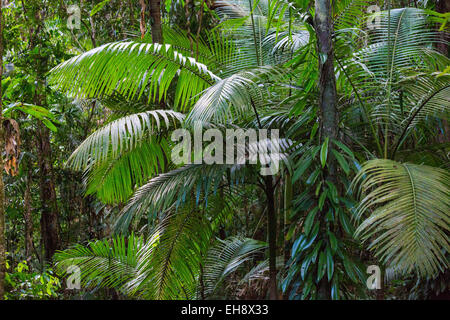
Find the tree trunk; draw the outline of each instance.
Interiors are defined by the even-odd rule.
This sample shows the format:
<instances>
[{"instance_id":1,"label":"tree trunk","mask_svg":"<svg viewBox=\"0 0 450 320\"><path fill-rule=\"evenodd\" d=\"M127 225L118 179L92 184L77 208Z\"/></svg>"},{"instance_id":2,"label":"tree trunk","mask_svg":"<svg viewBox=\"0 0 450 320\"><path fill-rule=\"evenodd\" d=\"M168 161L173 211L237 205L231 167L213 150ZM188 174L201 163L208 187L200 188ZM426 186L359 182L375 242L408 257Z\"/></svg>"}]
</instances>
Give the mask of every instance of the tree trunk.
<instances>
[{"instance_id":1,"label":"tree trunk","mask_svg":"<svg viewBox=\"0 0 450 320\"><path fill-rule=\"evenodd\" d=\"M5 236L5 206L4 208L5 199L3 177L3 159L4 141L3 118L2 93L2 89L0 84L0 300L3 300L4 296L5 273L6 271L6 259ZM0 1L0 83L1 85L3 70L3 30L2 7L2 1Z\"/></svg>"},{"instance_id":2,"label":"tree trunk","mask_svg":"<svg viewBox=\"0 0 450 320\"><path fill-rule=\"evenodd\" d=\"M150 0L150 21L151 27L152 43L157 43L162 44L164 40L163 39L162 29L161 24L161 4L160 0ZM166 104L163 96L159 102L159 104L161 109L166 109Z\"/></svg>"},{"instance_id":3,"label":"tree trunk","mask_svg":"<svg viewBox=\"0 0 450 320\"><path fill-rule=\"evenodd\" d=\"M441 40L441 41L437 46L438 50L443 54L448 57L448 44L444 42L449 40L449 36L447 32L440 32ZM435 8L437 12L442 13L448 13L450 10L450 4L448 0L438 0Z\"/></svg>"},{"instance_id":4,"label":"tree trunk","mask_svg":"<svg viewBox=\"0 0 450 320\"><path fill-rule=\"evenodd\" d=\"M448 58L449 53L447 41L449 40L449 36L447 32L440 32L440 36L441 40L437 45L437 50ZM450 128L449 124L447 120L444 119L442 120L444 129L444 133L439 133L438 138L440 143L450 142ZM438 0L436 7L436 11L440 13L446 13L450 11L450 4L448 0Z\"/></svg>"},{"instance_id":5,"label":"tree trunk","mask_svg":"<svg viewBox=\"0 0 450 320\"><path fill-rule=\"evenodd\" d=\"M161 23L161 5L160 0L150 0L150 12L151 22L150 20L151 26L152 42L154 43L158 43L162 44L163 42L163 37Z\"/></svg>"},{"instance_id":6,"label":"tree trunk","mask_svg":"<svg viewBox=\"0 0 450 320\"><path fill-rule=\"evenodd\" d=\"M319 104L321 119L321 124L322 142L325 138L336 139L338 128L337 99L336 81L334 71L333 53L332 32L333 32L331 7L330 0L315 0L315 18L314 22L317 39L317 47L319 59L319 93ZM319 299L330 299L331 295L331 287L327 280L324 276L319 284L318 295ZM335 182L335 165L333 159L328 159L328 169L325 175L325 179L330 181ZM328 210L327 204L320 213L320 217L323 218ZM325 229L323 222L321 227Z\"/></svg>"},{"instance_id":7,"label":"tree trunk","mask_svg":"<svg viewBox=\"0 0 450 320\"><path fill-rule=\"evenodd\" d=\"M60 242L58 218L58 210L51 158L51 148L48 128L41 123L38 123L38 147L40 175L40 195L42 208L41 223L41 230L45 252L45 261L51 261L52 257L56 250L60 249Z\"/></svg>"},{"instance_id":8,"label":"tree trunk","mask_svg":"<svg viewBox=\"0 0 450 320\"><path fill-rule=\"evenodd\" d=\"M283 224L283 231L281 235L283 238L282 244L282 248L284 260L284 263L286 266L290 257L290 253L286 245L286 241L287 235L285 228L290 224L290 218L292 210L292 196L293 192L291 175L287 171L284 183L284 209L282 214L284 215ZM288 300L289 293L287 289L283 295L283 300Z\"/></svg>"},{"instance_id":9,"label":"tree trunk","mask_svg":"<svg viewBox=\"0 0 450 320\"><path fill-rule=\"evenodd\" d=\"M141 39L143 39L145 35L146 32L145 19L146 4L145 0L140 0L141 9L140 16L140 23ZM130 9L131 11L131 8Z\"/></svg>"},{"instance_id":10,"label":"tree trunk","mask_svg":"<svg viewBox=\"0 0 450 320\"><path fill-rule=\"evenodd\" d=\"M333 56L332 31L331 10L330 0L316 0L315 3L316 7L315 18L315 26L317 37L317 42L319 57L319 73L320 71L319 86L320 93L319 100L319 104L321 115L321 122L323 138L331 138L335 139L337 137L338 119L336 104L337 104L336 80L335 80Z\"/></svg>"},{"instance_id":11,"label":"tree trunk","mask_svg":"<svg viewBox=\"0 0 450 320\"><path fill-rule=\"evenodd\" d=\"M276 249L277 245L277 221L275 207L275 202L273 182L271 176L265 178L265 182L267 201L268 225L268 231L269 253L269 296L270 300L278 300L277 280L276 257L277 253Z\"/></svg>"},{"instance_id":12,"label":"tree trunk","mask_svg":"<svg viewBox=\"0 0 450 320\"><path fill-rule=\"evenodd\" d=\"M60 242L57 201L54 178L53 175L52 156L49 129L40 121L38 121L37 128L37 149L40 181L39 182L41 206L41 230L42 242L45 252L43 260L49 262L56 250L60 249ZM35 58L36 82L35 94L33 100L34 104L42 107L46 107L45 79L45 75L48 71L48 58L39 54ZM34 31L30 39L29 49L32 50L36 48L40 49L38 45L40 40L41 30L43 30L43 13L37 9L34 15L37 23Z\"/></svg>"},{"instance_id":13,"label":"tree trunk","mask_svg":"<svg viewBox=\"0 0 450 320\"><path fill-rule=\"evenodd\" d=\"M32 240L33 230L32 209L31 202L32 198L31 196L32 174L31 163L28 169L28 171L26 184L26 188L24 196L24 210L25 232L25 250L27 263L28 262L31 262L32 258L33 246L33 238Z\"/></svg>"},{"instance_id":14,"label":"tree trunk","mask_svg":"<svg viewBox=\"0 0 450 320\"><path fill-rule=\"evenodd\" d=\"M449 56L448 43L447 43L450 39L448 32L440 32L440 41L437 45L437 47L438 51L447 57ZM447 0L438 0L438 1L435 8L438 13L442 13L442 14L450 12L450 2Z\"/></svg>"}]
</instances>

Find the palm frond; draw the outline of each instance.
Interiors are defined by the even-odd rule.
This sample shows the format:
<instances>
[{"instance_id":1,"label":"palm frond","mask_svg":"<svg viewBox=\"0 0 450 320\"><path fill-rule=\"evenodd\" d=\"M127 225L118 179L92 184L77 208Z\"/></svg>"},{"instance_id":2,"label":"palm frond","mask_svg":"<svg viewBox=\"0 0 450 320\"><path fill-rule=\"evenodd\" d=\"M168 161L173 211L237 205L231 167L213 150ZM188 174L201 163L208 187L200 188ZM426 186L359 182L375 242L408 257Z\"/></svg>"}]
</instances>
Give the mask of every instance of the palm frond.
<instances>
[{"instance_id":1,"label":"palm frond","mask_svg":"<svg viewBox=\"0 0 450 320\"><path fill-rule=\"evenodd\" d=\"M164 29L163 32L166 43L170 43L178 52L186 56L191 56L195 57L197 61L207 66L210 71L219 76L224 70L228 64L235 60L238 51L231 37L220 30L203 30L206 38L190 39L186 32L173 26Z\"/></svg>"},{"instance_id":2,"label":"palm frond","mask_svg":"<svg viewBox=\"0 0 450 320\"><path fill-rule=\"evenodd\" d=\"M269 266L269 260L265 259L252 268L240 281L240 284L257 280L267 280L268 278ZM285 268L285 266L284 257L280 256L276 258L276 266L278 270Z\"/></svg>"},{"instance_id":3,"label":"palm frond","mask_svg":"<svg viewBox=\"0 0 450 320\"><path fill-rule=\"evenodd\" d=\"M179 207L192 197L196 198L199 203L202 192L206 194L217 191L218 187L223 181L225 173L233 166L216 164L209 165L203 164L190 164L159 175L153 178L137 190L132 197L121 213L117 221L116 227L128 225L132 219L139 219L141 215L150 211L155 212L163 211L173 206Z\"/></svg>"},{"instance_id":4,"label":"palm frond","mask_svg":"<svg viewBox=\"0 0 450 320\"><path fill-rule=\"evenodd\" d=\"M264 66L236 73L219 81L215 84L204 91L202 95L196 103L186 119L186 124L191 125L198 121L201 123L206 122L212 122L220 124L225 124L236 118L242 117L250 113L254 116L254 109L260 109L264 107L263 92L259 86L260 83L268 82L269 79L274 82L286 75L279 68L268 66Z\"/></svg>"},{"instance_id":5,"label":"palm frond","mask_svg":"<svg viewBox=\"0 0 450 320\"><path fill-rule=\"evenodd\" d=\"M445 114L445 105L442 98L446 90L442 86L444 79L440 81L428 75L438 66L448 65L448 59L432 48L434 44L439 43L439 32L431 25L426 11L413 8L402 8L380 13L381 21L379 27L367 33L368 45L363 44L362 49L358 49L361 45L361 36L345 29L337 32L337 51L344 55L335 57L340 70L338 84L343 83L343 88L348 88L349 107L342 112L342 118L344 122L351 123L358 118L360 126L350 128L361 140L368 136L364 131L370 127L372 137L377 144L378 150L382 154L378 133L381 126L385 139L385 147L389 146L388 136L400 136L402 141L406 129L408 133L416 123L413 118L417 120L427 115L438 116ZM415 81L427 83L425 87L420 87L420 94L415 88L420 85ZM435 112L439 109L438 104L442 104L439 112ZM388 152L385 148L385 157ZM360 124L361 118L364 123Z\"/></svg>"},{"instance_id":6,"label":"palm frond","mask_svg":"<svg viewBox=\"0 0 450 320\"><path fill-rule=\"evenodd\" d=\"M167 159L166 150L169 150L168 143L164 137L155 138L151 137L131 149L124 151L115 157L109 157L103 161L99 162L87 167L84 173L84 181L86 185L86 195L95 194L102 201L106 203L122 203L126 202L135 190L147 182L154 175L166 169L165 159Z\"/></svg>"},{"instance_id":7,"label":"palm frond","mask_svg":"<svg viewBox=\"0 0 450 320\"><path fill-rule=\"evenodd\" d=\"M204 122L211 122L226 123L228 119L232 119L232 115L230 110L230 106L234 106L237 112L244 112L250 110L250 101L251 99L248 91L256 88L255 83L244 75L239 74L235 74L227 78L221 80L217 83L206 90L194 106L187 119L187 124L192 124L197 121Z\"/></svg>"},{"instance_id":8,"label":"palm frond","mask_svg":"<svg viewBox=\"0 0 450 320\"><path fill-rule=\"evenodd\" d=\"M74 151L66 164L76 170L84 170L87 184L87 194L96 193L100 199L106 202L119 202L127 200L135 189L147 182L149 178L165 169L165 162L169 157L169 146L165 133L170 129L180 126L184 118L183 114L169 110L152 110L122 117L109 123L92 134Z\"/></svg>"},{"instance_id":9,"label":"palm frond","mask_svg":"<svg viewBox=\"0 0 450 320\"><path fill-rule=\"evenodd\" d=\"M449 186L450 176L447 170L427 166L404 163L399 163L389 160L375 159L364 164L354 181L363 195L361 202L357 209L357 218L361 218L364 213L369 213L368 217L357 227L356 234L364 241L371 240L369 248L375 251L376 255L385 263L399 271L404 272L415 271L422 276L435 276L438 272L448 268L448 262L444 253L450 251L448 236L450 229L450 203L449 198L450 190Z\"/></svg>"},{"instance_id":10,"label":"palm frond","mask_svg":"<svg viewBox=\"0 0 450 320\"><path fill-rule=\"evenodd\" d=\"M159 101L165 98L170 85L177 79L174 103L174 109L183 110L192 98L219 79L216 75L209 71L206 65L198 62L193 57L187 57L177 51L170 45L152 44L129 41L130 42L118 42L106 44L63 62L50 71L50 83L56 88L77 97L83 98L108 96L116 92L123 95L129 99L138 99L145 93L149 101Z\"/></svg>"},{"instance_id":11,"label":"palm frond","mask_svg":"<svg viewBox=\"0 0 450 320\"><path fill-rule=\"evenodd\" d=\"M147 245L139 252L138 274L127 284L127 290L144 297L154 299L191 299L195 297L201 258L206 252L211 234L211 229L200 212L190 206L176 212L171 213L164 217L152 235L158 238L158 243Z\"/></svg>"},{"instance_id":12,"label":"palm frond","mask_svg":"<svg viewBox=\"0 0 450 320\"><path fill-rule=\"evenodd\" d=\"M68 161L69 166L76 170L84 169L88 166L103 162L109 157L115 158L121 155L122 152L133 149L150 136L157 136L165 130L179 126L184 119L184 115L180 113L170 110L152 110L123 117L110 123L99 129L89 136L72 154Z\"/></svg>"},{"instance_id":13,"label":"palm frond","mask_svg":"<svg viewBox=\"0 0 450 320\"><path fill-rule=\"evenodd\" d=\"M362 57L370 64L371 71L383 78L387 82L391 82L395 80L396 73L407 67L415 67L420 66L423 62L424 57L427 53L427 49L430 45L439 41L439 33L431 28L426 14L424 10L412 8L392 9L389 17L388 12L382 12L381 17L380 28L376 28L370 40L372 44L366 48L361 50Z\"/></svg>"},{"instance_id":14,"label":"palm frond","mask_svg":"<svg viewBox=\"0 0 450 320\"><path fill-rule=\"evenodd\" d=\"M335 7L334 12L336 12L335 16L333 20L334 28L338 30L357 27L361 27L361 24L366 21L367 12L367 8L374 3L370 0L344 0L342 1L332 2Z\"/></svg>"},{"instance_id":15,"label":"palm frond","mask_svg":"<svg viewBox=\"0 0 450 320\"><path fill-rule=\"evenodd\" d=\"M252 258L254 254L267 248L267 244L253 239L232 237L225 240L217 240L216 244L209 249L205 262L204 273L205 293L208 295L213 295L215 290L219 287L223 280L231 273L235 271L245 262Z\"/></svg>"},{"instance_id":16,"label":"palm frond","mask_svg":"<svg viewBox=\"0 0 450 320\"><path fill-rule=\"evenodd\" d=\"M84 287L111 287L119 289L123 289L123 285L128 281L134 277L137 271L138 257L137 253L142 248L144 243L142 237L137 237L132 235L126 239L119 236L112 239L107 239L91 242L88 246L78 245L55 254L54 258L58 272L63 275L67 273L69 267L76 266L80 269L81 283Z\"/></svg>"}]
</instances>

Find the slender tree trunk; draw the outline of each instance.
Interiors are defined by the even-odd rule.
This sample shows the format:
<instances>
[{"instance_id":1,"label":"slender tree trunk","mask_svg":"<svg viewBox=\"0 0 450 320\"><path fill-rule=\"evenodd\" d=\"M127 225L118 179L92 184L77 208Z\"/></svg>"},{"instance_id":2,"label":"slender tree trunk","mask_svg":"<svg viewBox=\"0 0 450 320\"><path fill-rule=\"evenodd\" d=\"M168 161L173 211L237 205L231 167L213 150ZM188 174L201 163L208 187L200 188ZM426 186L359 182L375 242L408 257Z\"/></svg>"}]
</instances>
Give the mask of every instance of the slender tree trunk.
<instances>
[{"instance_id":1,"label":"slender tree trunk","mask_svg":"<svg viewBox=\"0 0 450 320\"><path fill-rule=\"evenodd\" d=\"M204 9L205 1L207 0L202 0L199 11L198 16L198 25L196 37L196 53L195 58L198 59L199 52L199 48L200 34L202 28L202 24Z\"/></svg>"},{"instance_id":2,"label":"slender tree trunk","mask_svg":"<svg viewBox=\"0 0 450 320\"><path fill-rule=\"evenodd\" d=\"M146 31L145 18L146 4L145 0L140 0L141 9L140 16L140 23L141 39L143 39L145 35Z\"/></svg>"},{"instance_id":3,"label":"slender tree trunk","mask_svg":"<svg viewBox=\"0 0 450 320\"><path fill-rule=\"evenodd\" d=\"M39 171L39 183L41 207L41 231L42 243L45 250L44 261L50 262L53 255L56 250L60 249L60 240L58 218L58 211L54 179L53 174L52 160L49 129L41 122L37 123L37 147ZM36 82L37 83L36 94L34 100L35 105L46 106L44 78L43 73L38 72ZM42 66L38 66L39 71Z\"/></svg>"},{"instance_id":4,"label":"slender tree trunk","mask_svg":"<svg viewBox=\"0 0 450 320\"><path fill-rule=\"evenodd\" d=\"M52 257L56 250L60 249L60 242L58 216L58 211L55 187L51 157L51 148L48 128L41 123L38 123L38 145L40 176L40 195L42 208L41 223L41 228L43 243L45 250L45 261L51 261Z\"/></svg>"},{"instance_id":5,"label":"slender tree trunk","mask_svg":"<svg viewBox=\"0 0 450 320\"><path fill-rule=\"evenodd\" d=\"M277 220L275 208L275 202L273 182L271 176L265 178L265 182L267 201L268 225L268 231L269 253L269 296L270 300L278 300L277 279L276 259L277 251L276 249L277 245Z\"/></svg>"},{"instance_id":6,"label":"slender tree trunk","mask_svg":"<svg viewBox=\"0 0 450 320\"><path fill-rule=\"evenodd\" d=\"M60 249L60 241L57 199L53 174L52 155L49 129L39 121L37 125L37 147L39 171L40 178L39 182L41 206L41 229L42 243L45 250L44 261L50 262L53 255L56 250ZM48 62L46 57L39 54L35 58L36 82L35 94L33 100L34 104L44 107L46 106L45 79L45 75L48 71ZM29 50L37 48L40 50L39 44L41 31L43 30L44 11L40 12L38 8L35 14L37 25L30 39Z\"/></svg>"},{"instance_id":7,"label":"slender tree trunk","mask_svg":"<svg viewBox=\"0 0 450 320\"><path fill-rule=\"evenodd\" d=\"M336 83L334 71L333 53L332 34L333 30L331 16L331 9L330 0L316 0L315 3L316 7L315 16L315 26L317 37L317 44L319 56L319 70L320 74L319 83L320 94L319 99L319 104L321 116L323 138L327 137L335 139L337 137L338 117L336 105L337 103L337 98Z\"/></svg>"},{"instance_id":8,"label":"slender tree trunk","mask_svg":"<svg viewBox=\"0 0 450 320\"><path fill-rule=\"evenodd\" d=\"M25 247L26 259L29 263L32 259L33 245L33 241L32 237L33 233L33 222L32 218L31 193L32 177L31 164L28 170L25 193L24 196L24 210L25 232Z\"/></svg>"},{"instance_id":9,"label":"slender tree trunk","mask_svg":"<svg viewBox=\"0 0 450 320\"><path fill-rule=\"evenodd\" d=\"M450 38L447 32L440 32L440 36L441 40L437 45L437 50L447 57L449 56L448 44L446 43ZM444 132L443 134L439 134L438 139L440 143L450 142L450 128L449 124L447 120L443 119L442 122L443 122ZM450 2L447 0L438 0L436 7L436 11L440 13L446 13L450 11Z\"/></svg>"},{"instance_id":10,"label":"slender tree trunk","mask_svg":"<svg viewBox=\"0 0 450 320\"><path fill-rule=\"evenodd\" d=\"M440 36L441 40L437 45L437 48L439 52L448 57L449 52L448 51L448 44L445 42L449 40L449 36L447 32L440 32ZM442 13L446 13L450 11L450 2L447 0L438 0L438 1L435 8L437 12Z\"/></svg>"},{"instance_id":11,"label":"slender tree trunk","mask_svg":"<svg viewBox=\"0 0 450 320\"><path fill-rule=\"evenodd\" d=\"M3 300L5 291L4 288L5 281L6 263L5 233L5 198L3 178L3 162L4 138L3 121L2 90L1 85L0 86L0 300ZM2 6L3 1L0 1L0 85L2 80L3 68L3 29Z\"/></svg>"},{"instance_id":12,"label":"slender tree trunk","mask_svg":"<svg viewBox=\"0 0 450 320\"><path fill-rule=\"evenodd\" d=\"M284 217L283 222L283 231L281 235L283 237L282 246L284 261L284 263L286 266L290 257L290 253L286 246L286 242L287 234L285 229L290 223L289 219L291 215L292 209L292 194L293 192L291 175L287 171L284 183L284 208L283 213ZM283 295L283 299L288 300L288 291L287 289Z\"/></svg>"},{"instance_id":13,"label":"slender tree trunk","mask_svg":"<svg viewBox=\"0 0 450 320\"><path fill-rule=\"evenodd\" d=\"M164 42L163 37L161 22L161 4L160 0L149 0L150 2L150 21L151 27L152 43L157 43L161 44ZM166 109L166 104L163 96L159 102L159 104L161 109Z\"/></svg>"},{"instance_id":14,"label":"slender tree trunk","mask_svg":"<svg viewBox=\"0 0 450 320\"><path fill-rule=\"evenodd\" d=\"M96 40L96 34L95 23L92 16L89 19L90 24L91 28L90 37L91 37L91 41L93 48L97 47Z\"/></svg>"},{"instance_id":15,"label":"slender tree trunk","mask_svg":"<svg viewBox=\"0 0 450 320\"><path fill-rule=\"evenodd\" d=\"M161 23L161 4L160 0L150 0L150 8L151 26L152 42L155 43L163 43L163 37Z\"/></svg>"},{"instance_id":16,"label":"slender tree trunk","mask_svg":"<svg viewBox=\"0 0 450 320\"><path fill-rule=\"evenodd\" d=\"M336 83L334 71L332 35L333 31L332 22L332 14L330 0L315 0L315 18L314 22L317 39L317 45L319 60L319 90L320 94L319 99L319 105L321 117L321 123L322 141L326 138L333 139L337 139L338 124L337 101L337 96ZM318 295L320 299L330 299L331 295L331 289L326 277L323 277L319 285ZM335 165L333 159L328 159L328 169L325 175L325 179L330 181L335 182ZM325 206L319 216L323 218L328 210L328 206Z\"/></svg>"}]
</instances>

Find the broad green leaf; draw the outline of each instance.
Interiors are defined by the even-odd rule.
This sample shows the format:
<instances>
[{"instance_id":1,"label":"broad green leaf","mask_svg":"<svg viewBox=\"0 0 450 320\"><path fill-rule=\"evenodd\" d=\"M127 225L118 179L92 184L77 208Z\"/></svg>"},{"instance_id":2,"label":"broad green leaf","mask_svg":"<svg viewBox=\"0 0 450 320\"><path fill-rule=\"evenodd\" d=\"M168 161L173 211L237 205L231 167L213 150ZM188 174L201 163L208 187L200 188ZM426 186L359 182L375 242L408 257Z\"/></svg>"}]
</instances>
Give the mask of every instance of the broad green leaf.
<instances>
[{"instance_id":1,"label":"broad green leaf","mask_svg":"<svg viewBox=\"0 0 450 320\"><path fill-rule=\"evenodd\" d=\"M327 247L326 252L327 270L327 276L329 281L330 281L333 275L334 271L334 262L332 254L329 248L330 247Z\"/></svg>"},{"instance_id":2,"label":"broad green leaf","mask_svg":"<svg viewBox=\"0 0 450 320\"><path fill-rule=\"evenodd\" d=\"M323 277L326 271L327 267L327 260L326 255L324 251L321 251L319 256L319 260L317 266L317 279L316 277L317 282L321 280Z\"/></svg>"},{"instance_id":3,"label":"broad green leaf","mask_svg":"<svg viewBox=\"0 0 450 320\"><path fill-rule=\"evenodd\" d=\"M318 207L314 207L309 213L306 218L305 220L304 227L304 232L306 236L308 235L311 229L314 222L314 219L319 209Z\"/></svg>"},{"instance_id":4,"label":"broad green leaf","mask_svg":"<svg viewBox=\"0 0 450 320\"><path fill-rule=\"evenodd\" d=\"M351 158L355 158L354 154L353 153L348 147L341 142L337 140L333 140L333 143L337 146L342 150L348 154Z\"/></svg>"},{"instance_id":5,"label":"broad green leaf","mask_svg":"<svg viewBox=\"0 0 450 320\"><path fill-rule=\"evenodd\" d=\"M349 165L343 156L338 152L334 149L331 150L331 151L337 160L340 166L348 176L350 169Z\"/></svg>"},{"instance_id":6,"label":"broad green leaf","mask_svg":"<svg viewBox=\"0 0 450 320\"><path fill-rule=\"evenodd\" d=\"M326 136L325 140L322 145L320 153L320 159L322 167L322 168L325 167L326 161L327 161L328 149L329 138L327 137Z\"/></svg>"},{"instance_id":7,"label":"broad green leaf","mask_svg":"<svg viewBox=\"0 0 450 320\"><path fill-rule=\"evenodd\" d=\"M111 1L112 0L105 0L95 5L93 9L92 9L90 14L91 18L93 16L102 9L105 5Z\"/></svg>"},{"instance_id":8,"label":"broad green leaf","mask_svg":"<svg viewBox=\"0 0 450 320\"><path fill-rule=\"evenodd\" d=\"M331 247L333 252L337 252L336 251L338 247L338 241L336 237L333 232L329 231L328 233Z\"/></svg>"},{"instance_id":9,"label":"broad green leaf","mask_svg":"<svg viewBox=\"0 0 450 320\"><path fill-rule=\"evenodd\" d=\"M319 203L318 201L319 209L320 210L322 210L323 207L328 193L328 189L324 189L324 190L321 194L319 198Z\"/></svg>"}]
</instances>

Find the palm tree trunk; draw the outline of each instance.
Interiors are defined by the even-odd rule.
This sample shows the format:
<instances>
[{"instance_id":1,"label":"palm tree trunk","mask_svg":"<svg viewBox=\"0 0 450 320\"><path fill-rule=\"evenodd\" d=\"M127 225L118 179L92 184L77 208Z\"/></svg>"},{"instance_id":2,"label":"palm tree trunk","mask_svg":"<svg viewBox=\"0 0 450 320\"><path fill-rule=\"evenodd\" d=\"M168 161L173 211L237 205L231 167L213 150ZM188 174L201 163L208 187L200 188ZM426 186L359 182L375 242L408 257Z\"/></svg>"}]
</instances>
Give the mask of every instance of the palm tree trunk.
<instances>
[{"instance_id":1,"label":"palm tree trunk","mask_svg":"<svg viewBox=\"0 0 450 320\"><path fill-rule=\"evenodd\" d=\"M319 90L320 94L319 99L319 105L321 116L321 123L322 141L326 138L332 139L336 139L338 129L337 96L336 83L334 71L332 35L333 30L332 21L332 16L330 0L315 0L315 19L314 24L317 37L317 45L319 60ZM330 299L331 295L331 289L330 285L324 276L319 284L318 295L320 299ZM325 175L325 179L334 182L336 171L333 159L328 159L328 170ZM329 207L324 206L323 211L320 213L320 217L324 217Z\"/></svg>"},{"instance_id":2,"label":"palm tree trunk","mask_svg":"<svg viewBox=\"0 0 450 320\"><path fill-rule=\"evenodd\" d=\"M3 177L3 161L2 154L4 147L4 140L3 119L2 96L2 89L0 85L0 300L3 300L4 296L4 289L6 266L6 259L5 236L5 209L4 205L5 199ZM2 1L0 1L0 84L2 80L3 68L3 30L2 7Z\"/></svg>"},{"instance_id":3,"label":"palm tree trunk","mask_svg":"<svg viewBox=\"0 0 450 320\"><path fill-rule=\"evenodd\" d=\"M163 43L163 37L161 23L161 11L160 13L161 5L160 0L150 0L150 8L151 26L152 42L155 43Z\"/></svg>"},{"instance_id":4,"label":"palm tree trunk","mask_svg":"<svg viewBox=\"0 0 450 320\"><path fill-rule=\"evenodd\" d=\"M320 74L319 83L320 94L319 99L319 104L321 116L323 138L337 138L338 117L336 105L337 101L336 96L337 96L335 75L334 72L333 51L332 36L333 28L331 18L331 9L330 0L316 0L315 3L316 7L315 20L315 26L317 37L317 42L319 57L319 70Z\"/></svg>"}]
</instances>

